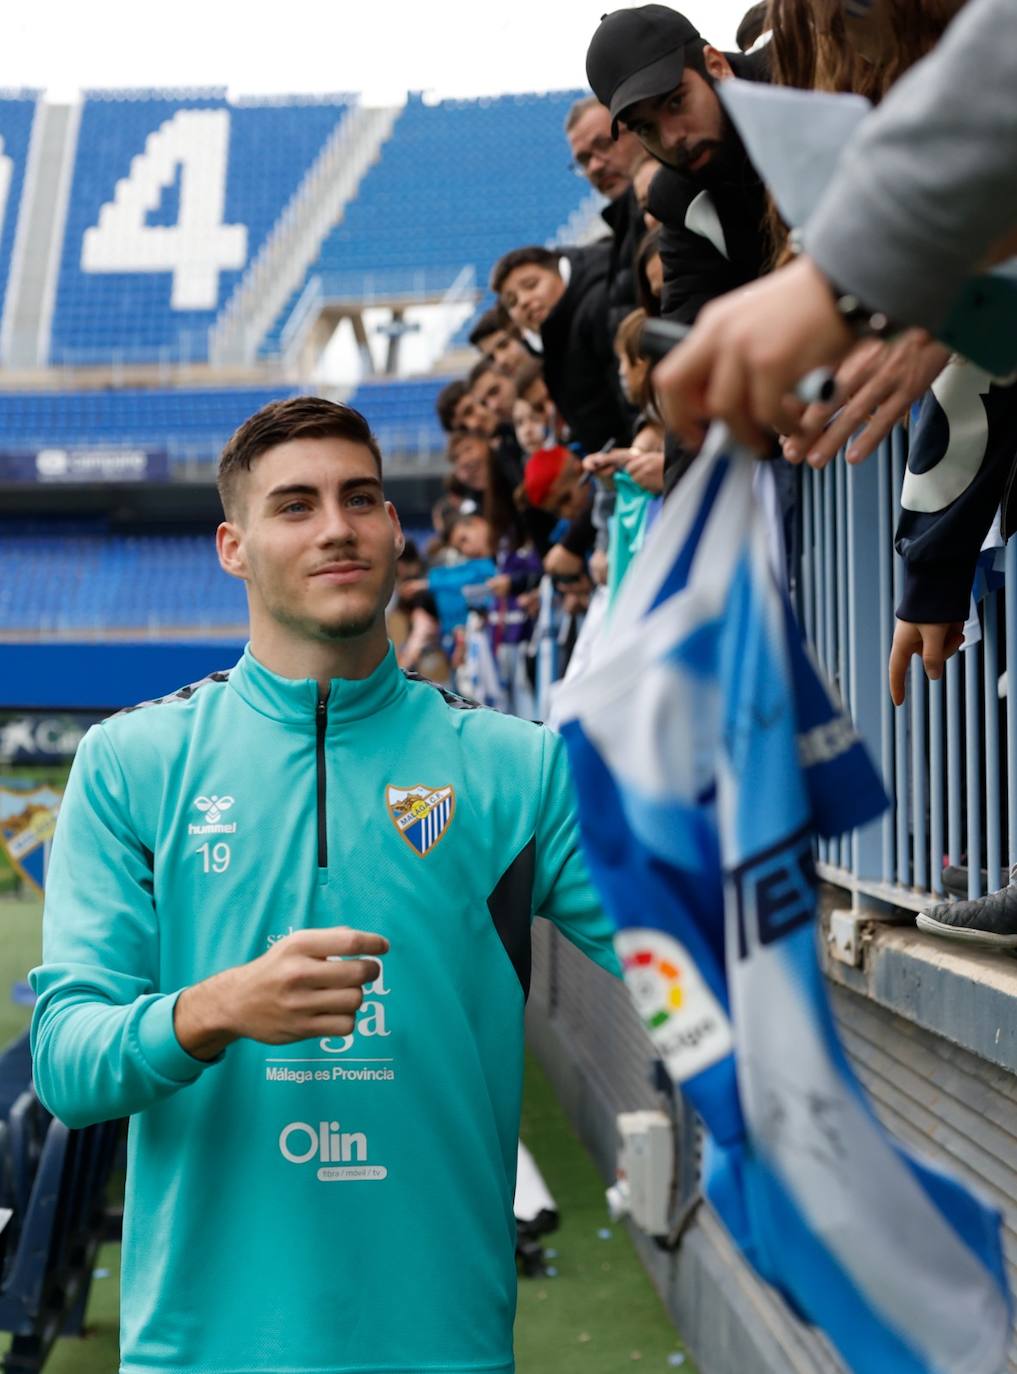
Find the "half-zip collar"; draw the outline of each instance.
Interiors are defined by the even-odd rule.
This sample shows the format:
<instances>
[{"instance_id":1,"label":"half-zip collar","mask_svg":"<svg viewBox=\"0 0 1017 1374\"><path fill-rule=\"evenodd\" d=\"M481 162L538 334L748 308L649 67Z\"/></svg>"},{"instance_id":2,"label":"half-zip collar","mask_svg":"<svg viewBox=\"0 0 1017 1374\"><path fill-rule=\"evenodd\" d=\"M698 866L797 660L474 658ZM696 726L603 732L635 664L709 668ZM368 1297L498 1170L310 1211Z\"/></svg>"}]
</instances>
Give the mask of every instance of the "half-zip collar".
<instances>
[{"instance_id":1,"label":"half-zip collar","mask_svg":"<svg viewBox=\"0 0 1017 1374\"><path fill-rule=\"evenodd\" d=\"M315 679L290 679L272 672L255 658L248 643L240 661L230 673L229 684L250 707L269 718L313 732L316 728L317 709L320 693ZM390 642L386 655L371 675L363 679L331 679L327 702L327 727L329 733L353 721L363 719L379 712L398 700L407 690L406 681L396 661L394 648Z\"/></svg>"}]
</instances>

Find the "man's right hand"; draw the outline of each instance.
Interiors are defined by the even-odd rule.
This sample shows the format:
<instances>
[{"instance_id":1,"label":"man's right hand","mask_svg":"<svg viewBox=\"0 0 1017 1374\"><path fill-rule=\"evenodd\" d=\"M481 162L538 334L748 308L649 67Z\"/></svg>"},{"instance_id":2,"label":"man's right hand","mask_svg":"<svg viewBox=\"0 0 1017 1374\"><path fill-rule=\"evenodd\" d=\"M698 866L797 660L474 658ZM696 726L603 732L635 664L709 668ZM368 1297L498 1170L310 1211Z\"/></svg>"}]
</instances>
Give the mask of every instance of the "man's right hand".
<instances>
[{"instance_id":1,"label":"man's right hand","mask_svg":"<svg viewBox=\"0 0 1017 1374\"><path fill-rule=\"evenodd\" d=\"M834 406L817 402L806 408L796 429L784 439L783 452L788 461L796 463L804 459L815 468L823 468L848 441L847 462L858 463L869 457L897 423L907 414L911 404L925 393L949 361L951 351L920 329L910 329L889 343L868 339L859 343L837 371L837 400Z\"/></svg>"},{"instance_id":2,"label":"man's right hand","mask_svg":"<svg viewBox=\"0 0 1017 1374\"><path fill-rule=\"evenodd\" d=\"M931 682L942 677L946 660L958 650L963 642L963 622L939 623L915 623L897 620L888 665L889 689L894 705L898 707L904 703L908 666L913 655L921 655L927 677Z\"/></svg>"},{"instance_id":3,"label":"man's right hand","mask_svg":"<svg viewBox=\"0 0 1017 1374\"><path fill-rule=\"evenodd\" d=\"M268 1044L287 1044L311 1038L341 1037L352 1033L357 1012L363 1000L363 986L378 978L381 967L371 959L355 956L383 956L390 946L382 935L340 927L300 930L274 943L266 953L248 963L227 970L182 991L175 1005L174 1028L181 1047L197 1059L213 1059L237 1038L247 1038Z\"/></svg>"}]
</instances>

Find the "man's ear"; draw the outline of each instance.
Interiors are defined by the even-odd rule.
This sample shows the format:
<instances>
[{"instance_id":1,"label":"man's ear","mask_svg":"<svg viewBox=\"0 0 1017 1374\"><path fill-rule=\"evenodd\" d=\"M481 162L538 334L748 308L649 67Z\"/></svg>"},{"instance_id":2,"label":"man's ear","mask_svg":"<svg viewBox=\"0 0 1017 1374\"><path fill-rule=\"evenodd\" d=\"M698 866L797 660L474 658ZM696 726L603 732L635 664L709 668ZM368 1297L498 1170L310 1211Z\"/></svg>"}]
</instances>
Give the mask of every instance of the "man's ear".
<instances>
[{"instance_id":1,"label":"man's ear","mask_svg":"<svg viewBox=\"0 0 1017 1374\"><path fill-rule=\"evenodd\" d=\"M397 557L401 556L405 548L405 538L397 512L392 502L386 500L385 505L387 514L394 527L395 533L395 547Z\"/></svg>"},{"instance_id":2,"label":"man's ear","mask_svg":"<svg viewBox=\"0 0 1017 1374\"><path fill-rule=\"evenodd\" d=\"M734 72L727 57L724 53L710 45L706 45L703 51L704 63L709 74L716 80L721 80L733 76Z\"/></svg>"},{"instance_id":3,"label":"man's ear","mask_svg":"<svg viewBox=\"0 0 1017 1374\"><path fill-rule=\"evenodd\" d=\"M243 549L242 532L239 526L226 519L216 529L216 549L221 568L228 574L242 580L248 580L248 569Z\"/></svg>"}]
</instances>

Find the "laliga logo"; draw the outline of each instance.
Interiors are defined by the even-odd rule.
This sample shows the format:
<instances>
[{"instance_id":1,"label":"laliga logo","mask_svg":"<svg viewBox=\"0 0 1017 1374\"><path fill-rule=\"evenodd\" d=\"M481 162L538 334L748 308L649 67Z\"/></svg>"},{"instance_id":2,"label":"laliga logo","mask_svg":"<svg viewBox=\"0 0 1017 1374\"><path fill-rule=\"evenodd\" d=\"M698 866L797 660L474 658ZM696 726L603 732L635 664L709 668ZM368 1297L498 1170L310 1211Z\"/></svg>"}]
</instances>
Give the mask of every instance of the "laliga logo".
<instances>
[{"instance_id":1,"label":"laliga logo","mask_svg":"<svg viewBox=\"0 0 1017 1374\"><path fill-rule=\"evenodd\" d=\"M210 824L216 824L224 812L233 807L235 799L230 795L220 797L213 794L211 797L201 796L197 797L194 802L195 807L205 815Z\"/></svg>"}]
</instances>

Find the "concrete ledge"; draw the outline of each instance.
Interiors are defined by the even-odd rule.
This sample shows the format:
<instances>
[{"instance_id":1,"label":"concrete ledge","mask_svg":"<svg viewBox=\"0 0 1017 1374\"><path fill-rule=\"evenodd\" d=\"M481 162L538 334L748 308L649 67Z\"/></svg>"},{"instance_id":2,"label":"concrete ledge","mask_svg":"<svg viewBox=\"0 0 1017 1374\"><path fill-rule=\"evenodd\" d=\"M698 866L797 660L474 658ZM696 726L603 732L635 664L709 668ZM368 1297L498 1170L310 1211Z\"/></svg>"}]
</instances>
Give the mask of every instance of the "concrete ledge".
<instances>
[{"instance_id":1,"label":"concrete ledge","mask_svg":"<svg viewBox=\"0 0 1017 1374\"><path fill-rule=\"evenodd\" d=\"M780 1297L751 1272L708 1207L701 1204L676 1251L664 1251L632 1225L628 1229L645 1268L682 1337L694 1355L702 1374L847 1374L843 1366L822 1336L796 1320ZM616 1138L615 1109L592 1060L558 1023L531 1002L527 1012L527 1041L554 1085L559 1100L606 1182L614 1177Z\"/></svg>"},{"instance_id":2,"label":"concrete ledge","mask_svg":"<svg viewBox=\"0 0 1017 1374\"><path fill-rule=\"evenodd\" d=\"M829 913L823 914L821 956L829 980L868 998L905 1019L1010 1072L1017 1071L1017 958L997 952L986 952L920 932L913 926L888 925L875 921L865 923L861 931L861 964L856 969L831 957L828 944Z\"/></svg>"}]
</instances>

